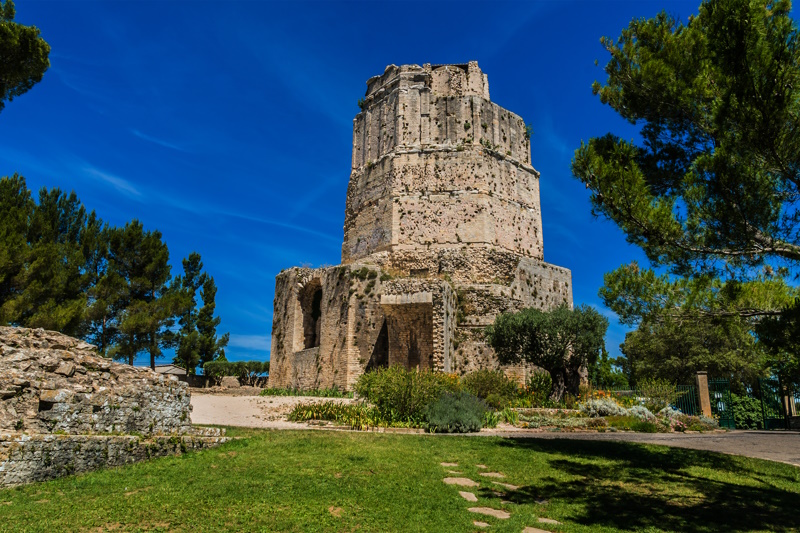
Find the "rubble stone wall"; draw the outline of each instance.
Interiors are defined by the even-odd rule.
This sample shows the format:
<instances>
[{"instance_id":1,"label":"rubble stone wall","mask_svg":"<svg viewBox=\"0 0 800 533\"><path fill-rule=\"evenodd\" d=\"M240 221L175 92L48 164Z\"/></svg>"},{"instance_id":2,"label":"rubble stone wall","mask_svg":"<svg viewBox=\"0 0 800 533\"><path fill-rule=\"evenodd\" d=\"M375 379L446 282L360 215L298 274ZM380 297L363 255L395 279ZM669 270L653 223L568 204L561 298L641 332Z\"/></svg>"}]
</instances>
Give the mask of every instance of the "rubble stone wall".
<instances>
[{"instance_id":1,"label":"rubble stone wall","mask_svg":"<svg viewBox=\"0 0 800 533\"><path fill-rule=\"evenodd\" d=\"M119 466L162 456L176 455L192 450L197 450L217 445L229 439L221 436L153 436L147 437L124 435L31 435L16 433L0 434L0 487L9 487L48 480L107 467Z\"/></svg>"},{"instance_id":2,"label":"rubble stone wall","mask_svg":"<svg viewBox=\"0 0 800 533\"><path fill-rule=\"evenodd\" d=\"M120 432L147 434L184 434L191 428L190 411L190 396L187 385L172 377L157 374L149 369L116 363L97 356L93 346L79 340L54 332L21 328L0 327L0 430L23 430L38 433L60 433L75 434Z\"/></svg>"}]
</instances>

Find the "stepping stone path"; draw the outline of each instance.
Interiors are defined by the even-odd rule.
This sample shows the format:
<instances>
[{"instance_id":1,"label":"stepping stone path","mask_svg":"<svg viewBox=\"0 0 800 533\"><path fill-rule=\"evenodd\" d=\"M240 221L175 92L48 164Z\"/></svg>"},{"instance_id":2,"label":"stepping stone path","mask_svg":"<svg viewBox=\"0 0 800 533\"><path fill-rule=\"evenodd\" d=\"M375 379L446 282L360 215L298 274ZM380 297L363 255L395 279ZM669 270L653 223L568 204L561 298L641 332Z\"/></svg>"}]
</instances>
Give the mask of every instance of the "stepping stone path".
<instances>
[{"instance_id":1,"label":"stepping stone path","mask_svg":"<svg viewBox=\"0 0 800 533\"><path fill-rule=\"evenodd\" d=\"M476 487L480 484L468 478L458 477L447 477L443 479L444 484L455 485L470 487Z\"/></svg>"},{"instance_id":2,"label":"stepping stone path","mask_svg":"<svg viewBox=\"0 0 800 533\"><path fill-rule=\"evenodd\" d=\"M481 469L487 469L488 467L486 465L480 464L478 464L474 467Z\"/></svg>"},{"instance_id":3,"label":"stepping stone path","mask_svg":"<svg viewBox=\"0 0 800 533\"><path fill-rule=\"evenodd\" d=\"M483 472L485 473L481 473L478 475L485 477L500 478L504 478L506 477L502 474L497 472Z\"/></svg>"},{"instance_id":4,"label":"stepping stone path","mask_svg":"<svg viewBox=\"0 0 800 533\"><path fill-rule=\"evenodd\" d=\"M537 519L539 523L552 524L556 525L560 524L560 522L552 519L539 517L538 519Z\"/></svg>"},{"instance_id":5,"label":"stepping stone path","mask_svg":"<svg viewBox=\"0 0 800 533\"><path fill-rule=\"evenodd\" d=\"M460 496L466 500L472 502L476 502L478 501L477 497L474 493L465 491L459 491Z\"/></svg>"},{"instance_id":6,"label":"stepping stone path","mask_svg":"<svg viewBox=\"0 0 800 533\"><path fill-rule=\"evenodd\" d=\"M500 519L506 519L510 518L510 514L508 512L500 510L487 507L475 507L467 509L469 512L491 516Z\"/></svg>"},{"instance_id":7,"label":"stepping stone path","mask_svg":"<svg viewBox=\"0 0 800 533\"><path fill-rule=\"evenodd\" d=\"M485 528L489 527L491 525L487 523L480 521L473 521L473 523L476 527Z\"/></svg>"},{"instance_id":8,"label":"stepping stone path","mask_svg":"<svg viewBox=\"0 0 800 533\"><path fill-rule=\"evenodd\" d=\"M551 532L537 528L531 527L525 527L522 532L523 533L551 533Z\"/></svg>"},{"instance_id":9,"label":"stepping stone path","mask_svg":"<svg viewBox=\"0 0 800 533\"><path fill-rule=\"evenodd\" d=\"M493 482L493 484L504 487L505 488L512 491L519 489L519 487L511 484L500 482Z\"/></svg>"},{"instance_id":10,"label":"stepping stone path","mask_svg":"<svg viewBox=\"0 0 800 533\"><path fill-rule=\"evenodd\" d=\"M462 472L450 470L448 470L448 473L453 474L462 474Z\"/></svg>"},{"instance_id":11,"label":"stepping stone path","mask_svg":"<svg viewBox=\"0 0 800 533\"><path fill-rule=\"evenodd\" d=\"M439 464L443 467L457 467L459 463L442 462Z\"/></svg>"},{"instance_id":12,"label":"stepping stone path","mask_svg":"<svg viewBox=\"0 0 800 533\"><path fill-rule=\"evenodd\" d=\"M545 505L549 503L549 500L542 498L539 498L535 499L535 502L540 505Z\"/></svg>"}]
</instances>

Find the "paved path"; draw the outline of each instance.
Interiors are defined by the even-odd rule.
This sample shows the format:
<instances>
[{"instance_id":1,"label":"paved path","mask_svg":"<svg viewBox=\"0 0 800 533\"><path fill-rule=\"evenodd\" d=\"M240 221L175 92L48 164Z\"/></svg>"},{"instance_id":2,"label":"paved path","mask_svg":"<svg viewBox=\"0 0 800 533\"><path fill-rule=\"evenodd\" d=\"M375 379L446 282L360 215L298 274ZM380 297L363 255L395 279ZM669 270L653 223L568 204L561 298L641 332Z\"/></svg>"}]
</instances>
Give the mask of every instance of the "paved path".
<instances>
[{"instance_id":1,"label":"paved path","mask_svg":"<svg viewBox=\"0 0 800 533\"><path fill-rule=\"evenodd\" d=\"M495 436L519 438L570 439L637 442L719 452L771 460L800 466L800 431L736 431L705 433L683 433L652 434L620 432L614 433L578 432L553 432L538 430L523 430L501 425L497 430L484 430L472 436ZM285 417L294 405L301 402L324 401L329 399L309 397L273 397L213 395L193 393L191 398L193 423L276 429L311 429L307 425L287 422ZM338 403L352 400L337 399Z\"/></svg>"}]
</instances>

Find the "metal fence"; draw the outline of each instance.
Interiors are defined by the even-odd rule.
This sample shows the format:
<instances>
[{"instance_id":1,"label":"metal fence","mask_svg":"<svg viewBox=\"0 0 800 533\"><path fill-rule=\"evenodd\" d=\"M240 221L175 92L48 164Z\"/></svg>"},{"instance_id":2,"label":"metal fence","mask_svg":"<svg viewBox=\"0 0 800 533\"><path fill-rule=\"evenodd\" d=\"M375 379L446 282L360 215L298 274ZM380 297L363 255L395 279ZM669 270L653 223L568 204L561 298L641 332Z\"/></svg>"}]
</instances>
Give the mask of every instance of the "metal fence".
<instances>
[{"instance_id":1,"label":"metal fence","mask_svg":"<svg viewBox=\"0 0 800 533\"><path fill-rule=\"evenodd\" d=\"M735 429L735 422L730 387L730 383L728 379L711 379L709 382L709 391L711 411L718 421L721 428Z\"/></svg>"}]
</instances>

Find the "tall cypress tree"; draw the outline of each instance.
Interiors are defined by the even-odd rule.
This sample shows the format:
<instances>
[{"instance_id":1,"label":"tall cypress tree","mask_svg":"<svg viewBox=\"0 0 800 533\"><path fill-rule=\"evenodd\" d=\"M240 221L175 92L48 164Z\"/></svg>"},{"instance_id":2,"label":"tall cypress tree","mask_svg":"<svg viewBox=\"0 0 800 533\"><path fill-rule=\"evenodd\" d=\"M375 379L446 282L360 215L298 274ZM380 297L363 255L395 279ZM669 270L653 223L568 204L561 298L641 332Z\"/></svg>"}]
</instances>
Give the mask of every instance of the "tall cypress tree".
<instances>
[{"instance_id":1,"label":"tall cypress tree","mask_svg":"<svg viewBox=\"0 0 800 533\"><path fill-rule=\"evenodd\" d=\"M225 357L225 353L224 348L228 345L230 333L226 333L219 337L217 335L217 328L221 321L221 317L214 317L215 309L215 298L217 290L213 277L206 274L203 282L201 294L203 305L198 313L197 322L197 330L199 334L199 353L201 365L205 363L216 359Z\"/></svg>"}]
</instances>

